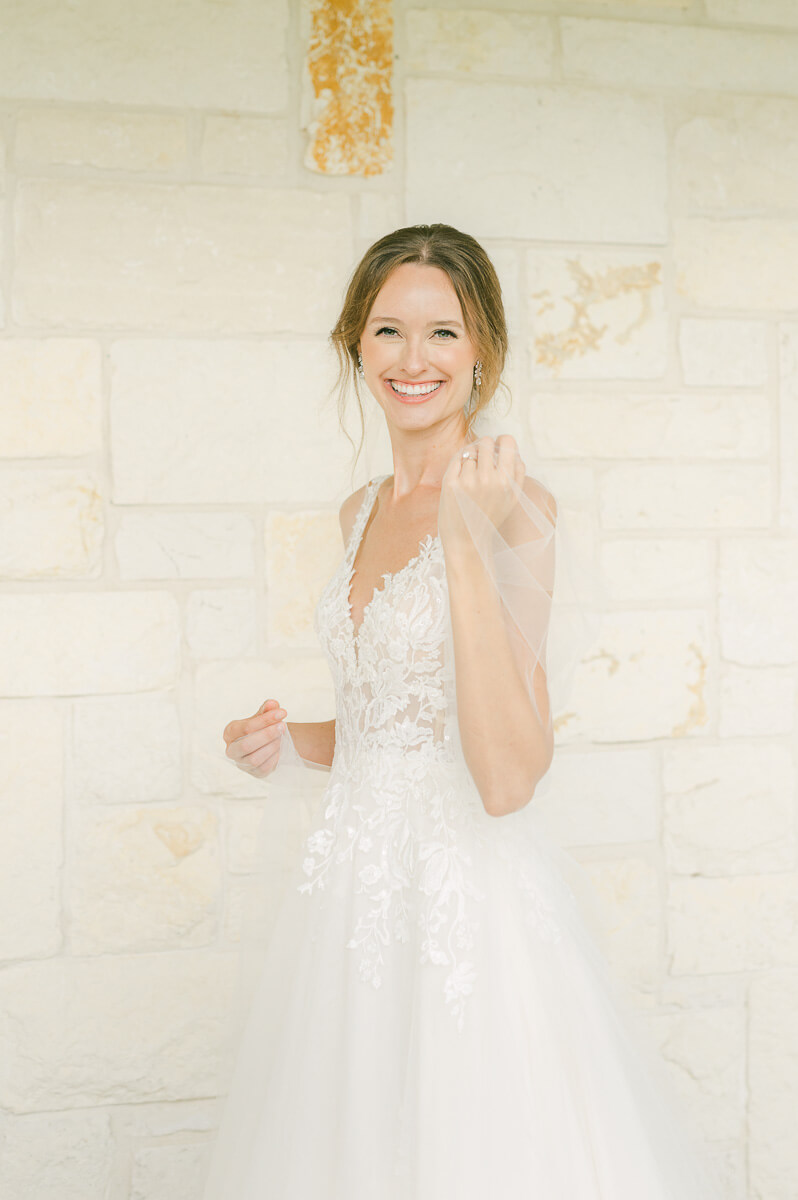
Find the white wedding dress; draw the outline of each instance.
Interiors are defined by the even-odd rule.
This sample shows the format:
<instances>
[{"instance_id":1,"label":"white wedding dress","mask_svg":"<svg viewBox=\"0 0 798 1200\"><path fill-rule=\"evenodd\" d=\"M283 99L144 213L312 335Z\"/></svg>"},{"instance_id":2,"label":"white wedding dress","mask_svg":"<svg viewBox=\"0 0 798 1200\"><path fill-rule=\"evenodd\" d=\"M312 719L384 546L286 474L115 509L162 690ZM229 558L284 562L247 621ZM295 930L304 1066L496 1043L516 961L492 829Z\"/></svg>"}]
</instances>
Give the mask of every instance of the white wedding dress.
<instances>
[{"instance_id":1,"label":"white wedding dress","mask_svg":"<svg viewBox=\"0 0 798 1200\"><path fill-rule=\"evenodd\" d=\"M333 672L336 696L335 757L323 796L274 924L214 1149L204 1200L712 1200L722 1194L706 1156L633 1033L618 991L533 805L499 819L486 813L445 715L441 654L449 618L444 556L440 539L427 535L414 558L376 589L356 631L348 603L355 555L383 475L369 482L341 563L318 601L314 624Z\"/></svg>"}]
</instances>

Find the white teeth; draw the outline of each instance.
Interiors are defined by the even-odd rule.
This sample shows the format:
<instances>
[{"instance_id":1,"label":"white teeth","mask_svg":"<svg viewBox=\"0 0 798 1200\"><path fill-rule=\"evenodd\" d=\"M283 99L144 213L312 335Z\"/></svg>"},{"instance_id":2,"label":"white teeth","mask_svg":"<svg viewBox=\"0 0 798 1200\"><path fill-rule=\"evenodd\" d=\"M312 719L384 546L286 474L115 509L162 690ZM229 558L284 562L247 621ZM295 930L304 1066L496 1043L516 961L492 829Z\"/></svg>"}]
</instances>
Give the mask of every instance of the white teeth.
<instances>
[{"instance_id":1,"label":"white teeth","mask_svg":"<svg viewBox=\"0 0 798 1200\"><path fill-rule=\"evenodd\" d=\"M420 395L427 394L437 389L440 385L440 381L434 384L420 385L413 386L400 383L396 381L389 381L393 389L401 394L412 395Z\"/></svg>"}]
</instances>

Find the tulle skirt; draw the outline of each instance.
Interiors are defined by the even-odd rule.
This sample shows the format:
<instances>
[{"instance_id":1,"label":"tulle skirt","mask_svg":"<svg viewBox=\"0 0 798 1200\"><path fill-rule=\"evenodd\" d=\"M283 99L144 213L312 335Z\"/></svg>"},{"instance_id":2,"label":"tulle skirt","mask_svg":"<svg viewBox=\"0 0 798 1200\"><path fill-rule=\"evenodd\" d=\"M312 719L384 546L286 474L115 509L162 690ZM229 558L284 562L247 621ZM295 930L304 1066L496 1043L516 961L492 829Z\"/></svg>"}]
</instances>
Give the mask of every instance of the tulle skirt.
<instances>
[{"instance_id":1,"label":"tulle skirt","mask_svg":"<svg viewBox=\"0 0 798 1200\"><path fill-rule=\"evenodd\" d=\"M546 835L531 805L510 817L492 818L474 807L474 786L450 773L445 783L449 799L474 818L442 837L439 818L425 830L449 856L403 854L402 921L376 925L369 959L354 934L381 889L372 888L367 909L363 873L383 847L373 838L329 866L323 887L308 889L308 857L297 860L269 940L214 1143L203 1200L716 1200L723 1194L707 1150L689 1128L663 1071L585 919L584 907L563 874L565 857ZM337 825L347 824L339 803L369 805L368 781L338 778ZM433 904L448 883L453 853L466 875L467 888L449 887L445 910ZM430 806L409 789L420 809L412 833L419 848ZM443 787L431 774L426 787Z\"/></svg>"}]
</instances>

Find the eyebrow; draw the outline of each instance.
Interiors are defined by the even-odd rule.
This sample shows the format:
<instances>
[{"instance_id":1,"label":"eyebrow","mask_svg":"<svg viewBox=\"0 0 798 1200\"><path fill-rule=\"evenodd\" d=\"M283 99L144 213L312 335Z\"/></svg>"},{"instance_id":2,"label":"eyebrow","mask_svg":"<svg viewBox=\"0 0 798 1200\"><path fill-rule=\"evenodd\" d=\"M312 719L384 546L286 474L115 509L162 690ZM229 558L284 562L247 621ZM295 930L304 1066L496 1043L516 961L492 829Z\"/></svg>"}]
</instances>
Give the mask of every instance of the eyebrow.
<instances>
[{"instance_id":1,"label":"eyebrow","mask_svg":"<svg viewBox=\"0 0 798 1200\"><path fill-rule=\"evenodd\" d=\"M371 319L370 324L381 322L390 322L398 325L402 323L398 318L387 316L378 316ZM445 319L429 322L430 326L445 325L452 325L464 329L461 323L455 320Z\"/></svg>"}]
</instances>

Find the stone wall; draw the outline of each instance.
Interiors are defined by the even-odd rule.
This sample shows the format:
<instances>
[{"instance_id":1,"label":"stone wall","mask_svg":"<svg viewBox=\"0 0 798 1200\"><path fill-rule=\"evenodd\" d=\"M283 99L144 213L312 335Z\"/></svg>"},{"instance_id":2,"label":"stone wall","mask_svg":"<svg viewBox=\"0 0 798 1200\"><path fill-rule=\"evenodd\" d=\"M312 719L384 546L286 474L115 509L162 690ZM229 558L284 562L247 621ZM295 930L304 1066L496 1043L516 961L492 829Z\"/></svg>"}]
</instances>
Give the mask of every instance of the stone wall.
<instances>
[{"instance_id":1,"label":"stone wall","mask_svg":"<svg viewBox=\"0 0 798 1200\"><path fill-rule=\"evenodd\" d=\"M0 843L0 1130L5 1194L40 1200L195 1200L212 1123L214 1053L227 1001L261 786L224 759L221 728L276 695L296 720L332 716L330 681L311 626L313 603L341 554L336 508L348 490L349 448L326 397L334 376L327 340L350 268L373 239L403 223L445 220L477 236L493 256L504 288L512 344L507 379L563 499L594 505L611 605L599 653L582 665L572 706L557 717L559 796L546 817L580 860L608 906L608 953L638 1002L693 1120L726 1166L729 1200L794 1200L798 1165L798 875L795 853L798 544L798 7L790 0L466 0L416 5L407 0L185 0L179 5L0 0L0 803L4 835ZM270 814L278 871L301 836L295 813Z\"/></svg>"}]
</instances>

